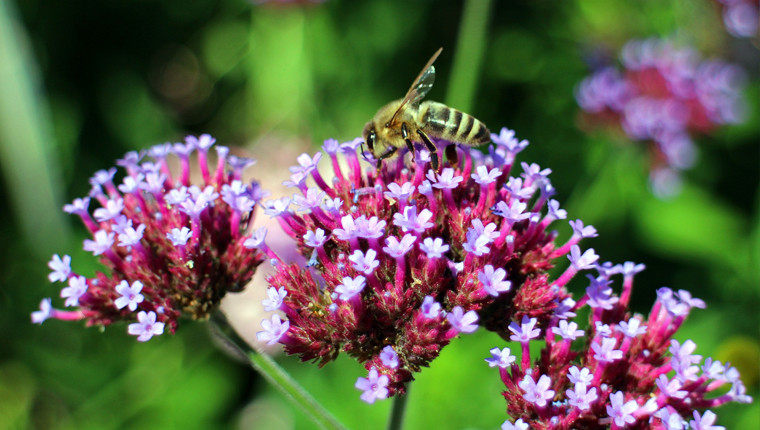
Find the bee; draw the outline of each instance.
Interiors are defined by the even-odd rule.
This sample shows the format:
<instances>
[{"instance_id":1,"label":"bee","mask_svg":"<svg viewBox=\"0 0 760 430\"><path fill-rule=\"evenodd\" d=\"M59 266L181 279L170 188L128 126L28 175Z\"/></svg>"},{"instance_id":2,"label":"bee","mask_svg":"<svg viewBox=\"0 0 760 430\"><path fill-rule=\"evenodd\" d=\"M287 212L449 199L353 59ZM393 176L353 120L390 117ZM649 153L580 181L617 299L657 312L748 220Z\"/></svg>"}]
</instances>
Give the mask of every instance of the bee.
<instances>
[{"instance_id":1,"label":"bee","mask_svg":"<svg viewBox=\"0 0 760 430\"><path fill-rule=\"evenodd\" d=\"M398 150L406 145L410 153L414 154L414 143L423 144L430 153L433 169L438 171L439 163L437 148L430 137L458 144L477 146L490 142L490 132L484 123L468 114L434 101L422 101L433 86L435 75L434 62L443 50L439 48L429 60L403 98L390 102L378 110L373 119L366 124L363 131L363 138L377 163L376 168L380 169L383 160L392 157ZM446 147L446 155L451 160L456 160L456 152L454 144Z\"/></svg>"}]
</instances>

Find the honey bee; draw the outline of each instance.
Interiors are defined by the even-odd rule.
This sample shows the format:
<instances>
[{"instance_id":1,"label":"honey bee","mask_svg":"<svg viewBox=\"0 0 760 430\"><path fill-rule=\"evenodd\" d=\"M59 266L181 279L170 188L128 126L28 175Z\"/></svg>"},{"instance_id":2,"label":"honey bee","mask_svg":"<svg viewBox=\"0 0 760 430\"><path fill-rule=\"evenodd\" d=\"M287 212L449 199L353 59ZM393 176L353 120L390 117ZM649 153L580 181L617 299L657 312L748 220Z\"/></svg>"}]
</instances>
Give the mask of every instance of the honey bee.
<instances>
[{"instance_id":1,"label":"honey bee","mask_svg":"<svg viewBox=\"0 0 760 430\"><path fill-rule=\"evenodd\" d=\"M443 49L439 48L429 60L403 98L390 102L378 110L373 119L366 124L363 131L363 138L377 163L376 168L380 169L383 160L391 157L405 144L410 153L414 154L414 143L424 144L430 153L433 169L437 171L439 166L439 159L436 146L430 138L440 139L456 144L462 144L470 146L479 146L490 141L490 132L484 123L468 114L434 101L421 102L433 85L435 77L435 69L433 64ZM446 154L451 161L456 158L455 146L451 145L446 148Z\"/></svg>"}]
</instances>

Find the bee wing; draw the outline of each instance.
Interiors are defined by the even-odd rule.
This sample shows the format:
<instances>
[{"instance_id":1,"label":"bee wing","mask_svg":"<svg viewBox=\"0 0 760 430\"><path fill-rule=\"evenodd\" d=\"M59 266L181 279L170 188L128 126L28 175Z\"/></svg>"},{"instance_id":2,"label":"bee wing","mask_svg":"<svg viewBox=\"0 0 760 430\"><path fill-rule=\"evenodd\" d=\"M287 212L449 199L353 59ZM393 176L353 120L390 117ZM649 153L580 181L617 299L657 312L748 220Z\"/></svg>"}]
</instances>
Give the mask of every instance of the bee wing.
<instances>
[{"instance_id":1,"label":"bee wing","mask_svg":"<svg viewBox=\"0 0 760 430\"><path fill-rule=\"evenodd\" d=\"M435 69L433 64L442 51L440 47L433 55L424 67L407 92L399 107L391 118L388 124L393 124L396 116L407 104L415 104L424 98L433 86L435 78Z\"/></svg>"}]
</instances>

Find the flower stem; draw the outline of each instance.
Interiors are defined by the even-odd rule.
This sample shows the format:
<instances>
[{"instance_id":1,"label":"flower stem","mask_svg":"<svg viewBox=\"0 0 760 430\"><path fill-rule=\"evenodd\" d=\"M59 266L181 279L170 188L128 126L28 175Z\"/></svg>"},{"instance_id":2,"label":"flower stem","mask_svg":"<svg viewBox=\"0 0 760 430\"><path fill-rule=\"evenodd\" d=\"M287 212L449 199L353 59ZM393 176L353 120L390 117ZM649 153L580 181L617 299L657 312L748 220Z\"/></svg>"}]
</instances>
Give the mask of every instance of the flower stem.
<instances>
[{"instance_id":1,"label":"flower stem","mask_svg":"<svg viewBox=\"0 0 760 430\"><path fill-rule=\"evenodd\" d=\"M471 111L480 72L482 67L486 41L486 32L491 4L491 0L467 0L464 4L454 59L452 67L451 77L447 91L446 104L466 112Z\"/></svg>"},{"instance_id":2,"label":"flower stem","mask_svg":"<svg viewBox=\"0 0 760 430\"><path fill-rule=\"evenodd\" d=\"M297 406L321 428L329 430L344 430L346 429L299 384L267 354L248 344L232 327L222 311L216 309L211 316L211 321L218 334L232 346L248 358L251 366Z\"/></svg>"},{"instance_id":3,"label":"flower stem","mask_svg":"<svg viewBox=\"0 0 760 430\"><path fill-rule=\"evenodd\" d=\"M388 425L387 430L399 430L402 428L409 392L410 383L406 383L406 393L403 395L397 395L393 397L393 401L390 419Z\"/></svg>"}]
</instances>

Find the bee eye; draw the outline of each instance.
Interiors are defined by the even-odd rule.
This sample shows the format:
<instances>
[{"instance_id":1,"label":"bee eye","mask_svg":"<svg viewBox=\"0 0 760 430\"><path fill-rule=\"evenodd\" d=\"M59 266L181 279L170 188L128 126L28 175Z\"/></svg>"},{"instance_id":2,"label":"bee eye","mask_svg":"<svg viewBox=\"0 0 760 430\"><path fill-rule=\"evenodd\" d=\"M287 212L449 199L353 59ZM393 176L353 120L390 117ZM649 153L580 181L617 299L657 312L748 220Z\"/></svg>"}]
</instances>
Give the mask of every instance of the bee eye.
<instances>
[{"instance_id":1,"label":"bee eye","mask_svg":"<svg viewBox=\"0 0 760 430\"><path fill-rule=\"evenodd\" d=\"M370 151L374 152L374 145L376 137L376 135L374 129L372 131L371 129L367 137L367 144L370 150Z\"/></svg>"}]
</instances>

